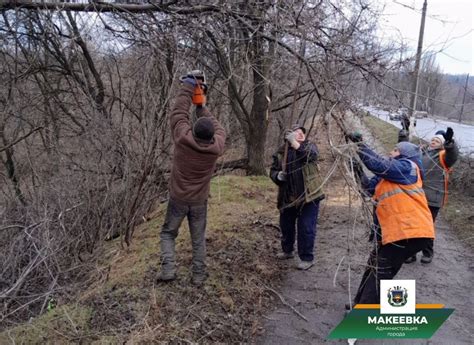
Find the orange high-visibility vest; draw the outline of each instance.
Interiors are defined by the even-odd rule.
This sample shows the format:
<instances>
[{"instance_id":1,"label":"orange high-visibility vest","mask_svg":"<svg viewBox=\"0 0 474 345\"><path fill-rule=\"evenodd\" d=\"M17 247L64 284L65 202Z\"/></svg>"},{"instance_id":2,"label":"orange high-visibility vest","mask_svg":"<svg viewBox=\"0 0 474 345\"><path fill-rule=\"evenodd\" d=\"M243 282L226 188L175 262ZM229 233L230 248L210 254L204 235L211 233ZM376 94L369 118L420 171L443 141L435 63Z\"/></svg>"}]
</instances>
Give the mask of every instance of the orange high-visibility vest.
<instances>
[{"instance_id":1,"label":"orange high-visibility vest","mask_svg":"<svg viewBox=\"0 0 474 345\"><path fill-rule=\"evenodd\" d=\"M445 150L440 150L439 155L440 163L444 170L444 187L445 191L443 203L443 206L446 205L448 198L448 189L449 175L452 171L452 168L449 168L446 164L445 160L446 152Z\"/></svg>"},{"instance_id":2,"label":"orange high-visibility vest","mask_svg":"<svg viewBox=\"0 0 474 345\"><path fill-rule=\"evenodd\" d=\"M405 185L399 184L382 179L377 185L375 189L374 199L377 203L376 210L377 217L382 231L382 243L383 245L401 240L415 238L434 238L434 227L432 217L422 185L421 175L418 166L412 162L416 168L417 176L417 182L410 185Z\"/></svg>"}]
</instances>

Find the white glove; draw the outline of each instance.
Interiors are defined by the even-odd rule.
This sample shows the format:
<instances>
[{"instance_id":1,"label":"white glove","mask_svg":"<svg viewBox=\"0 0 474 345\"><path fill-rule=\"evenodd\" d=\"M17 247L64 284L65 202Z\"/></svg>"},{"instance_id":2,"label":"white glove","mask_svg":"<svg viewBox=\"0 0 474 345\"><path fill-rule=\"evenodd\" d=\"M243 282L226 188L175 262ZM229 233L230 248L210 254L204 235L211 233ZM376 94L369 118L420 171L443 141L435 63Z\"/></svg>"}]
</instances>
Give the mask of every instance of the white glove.
<instances>
[{"instance_id":1,"label":"white glove","mask_svg":"<svg viewBox=\"0 0 474 345\"><path fill-rule=\"evenodd\" d=\"M291 144L298 142L296 140L297 133L294 131L289 133L285 136L285 139Z\"/></svg>"},{"instance_id":2,"label":"white glove","mask_svg":"<svg viewBox=\"0 0 474 345\"><path fill-rule=\"evenodd\" d=\"M280 182L284 182L288 179L286 178L287 174L285 172L281 171L279 171L277 175L277 180L282 181Z\"/></svg>"}]
</instances>

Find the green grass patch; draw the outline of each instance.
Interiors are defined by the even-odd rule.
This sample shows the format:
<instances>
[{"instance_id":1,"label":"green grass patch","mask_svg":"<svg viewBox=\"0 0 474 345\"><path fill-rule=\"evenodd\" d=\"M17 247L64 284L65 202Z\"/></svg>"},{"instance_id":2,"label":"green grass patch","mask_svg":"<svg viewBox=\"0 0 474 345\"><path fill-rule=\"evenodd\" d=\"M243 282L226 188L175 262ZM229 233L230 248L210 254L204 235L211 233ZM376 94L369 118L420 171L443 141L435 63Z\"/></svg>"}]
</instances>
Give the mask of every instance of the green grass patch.
<instances>
[{"instance_id":1,"label":"green grass patch","mask_svg":"<svg viewBox=\"0 0 474 345\"><path fill-rule=\"evenodd\" d=\"M363 117L363 122L367 128L371 131L376 139L381 143L385 150L390 151L394 148L398 141L398 134L400 130L399 128L387 122L373 116L368 115ZM427 142L415 136L414 135L410 141L416 144L425 143Z\"/></svg>"},{"instance_id":2,"label":"green grass patch","mask_svg":"<svg viewBox=\"0 0 474 345\"><path fill-rule=\"evenodd\" d=\"M392 150L397 143L399 128L373 116L368 115L363 117L363 122L367 128L368 128L387 151Z\"/></svg>"},{"instance_id":3,"label":"green grass patch","mask_svg":"<svg viewBox=\"0 0 474 345\"><path fill-rule=\"evenodd\" d=\"M90 327L89 323L92 313L92 308L90 307L78 304L71 304L62 306L49 311L37 318L31 323L18 326L0 333L0 344L8 344L12 343L21 344L65 344L78 343L82 341L87 342Z\"/></svg>"}]
</instances>

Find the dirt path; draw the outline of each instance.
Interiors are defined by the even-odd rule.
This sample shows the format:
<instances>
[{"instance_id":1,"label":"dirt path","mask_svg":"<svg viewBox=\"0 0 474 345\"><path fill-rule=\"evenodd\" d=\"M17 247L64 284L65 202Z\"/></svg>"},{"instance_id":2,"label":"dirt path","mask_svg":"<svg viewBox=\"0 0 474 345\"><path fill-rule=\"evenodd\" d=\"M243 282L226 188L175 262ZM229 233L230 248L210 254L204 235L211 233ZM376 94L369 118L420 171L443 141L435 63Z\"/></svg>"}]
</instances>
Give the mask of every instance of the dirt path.
<instances>
[{"instance_id":1,"label":"dirt path","mask_svg":"<svg viewBox=\"0 0 474 345\"><path fill-rule=\"evenodd\" d=\"M349 217L349 207L339 204L343 200L335 195L329 195L326 208L322 215L317 237L316 250L316 266L306 272L297 271L293 268L294 262L289 261L282 264L282 269L287 270L287 277L279 291L283 298L309 320L306 322L289 308L281 304L265 317L265 335L258 340L258 344L295 344L348 343L344 341L325 341L326 335L342 320L344 313L344 304L349 300L348 293L349 280L348 275L348 257L351 261L350 280L352 294L356 291L369 250L362 224L356 227L356 238L351 249L351 255L347 255L347 238L352 236L352 221ZM472 322L473 316L472 308L473 256L468 247L458 240L443 220L439 219L437 223L437 238L435 244L435 258L430 265L423 265L419 262L404 266L397 276L398 279L417 279L417 303L443 303L448 307L455 308L455 312L438 331L431 340L403 340L400 344L470 344L474 343ZM368 340L359 340L357 344L396 344L396 341ZM333 283L338 264L343 257L345 258L338 272L335 287ZM344 191L340 187L335 191Z\"/></svg>"},{"instance_id":2,"label":"dirt path","mask_svg":"<svg viewBox=\"0 0 474 345\"><path fill-rule=\"evenodd\" d=\"M278 291L282 297L305 317L307 321L283 304L276 305L274 310L265 316L264 326L265 334L257 340L257 344L320 344L324 343L347 344L347 340L333 341L324 340L330 332L344 317L344 304L349 301L349 291L355 295L370 249L366 227L362 223L362 216L356 217L358 206L348 207L349 194L341 179L336 178L328 189L327 198L321 212L318 228L315 252L316 256L316 265L308 271L302 272L294 269L294 262L290 260L281 264L281 268L286 271L286 278ZM359 340L357 344L474 344L473 307L474 256L468 246L458 240L452 229L439 217L436 224L437 236L435 243L435 257L431 264L423 265L419 262L404 265L396 278L401 279L417 279L417 303L442 303L456 310L430 340Z\"/></svg>"}]
</instances>

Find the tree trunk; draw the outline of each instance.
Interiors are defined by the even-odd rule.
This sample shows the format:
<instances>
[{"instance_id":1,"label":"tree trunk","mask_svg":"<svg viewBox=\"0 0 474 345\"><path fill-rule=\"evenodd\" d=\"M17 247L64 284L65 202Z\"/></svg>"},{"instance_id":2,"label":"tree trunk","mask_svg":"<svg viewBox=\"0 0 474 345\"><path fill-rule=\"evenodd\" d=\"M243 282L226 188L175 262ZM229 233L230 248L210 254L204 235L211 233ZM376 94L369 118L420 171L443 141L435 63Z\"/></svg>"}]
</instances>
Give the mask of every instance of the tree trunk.
<instances>
[{"instance_id":1,"label":"tree trunk","mask_svg":"<svg viewBox=\"0 0 474 345\"><path fill-rule=\"evenodd\" d=\"M16 196L23 206L27 205L26 204L26 200L21 190L20 185L16 171L15 166L13 155L13 151L5 137L4 132L4 127L0 128L0 132L5 148L4 153L5 151L6 158L3 162L7 173L7 177L11 180Z\"/></svg>"},{"instance_id":2,"label":"tree trunk","mask_svg":"<svg viewBox=\"0 0 474 345\"><path fill-rule=\"evenodd\" d=\"M247 171L248 175L266 175L265 164L265 146L266 138L267 126L261 126L256 124L250 127L251 129L249 134L250 138L247 141L248 170ZM258 129L262 129L259 131Z\"/></svg>"},{"instance_id":3,"label":"tree trunk","mask_svg":"<svg viewBox=\"0 0 474 345\"><path fill-rule=\"evenodd\" d=\"M267 134L268 124L266 116L269 105L266 96L266 89L267 89L264 78L264 67L260 57L258 57L254 67L254 83L255 87L253 95L253 103L251 111L251 119L252 123L248 126L248 133L246 136L248 162L248 175L266 175L265 164L265 146Z\"/></svg>"},{"instance_id":4,"label":"tree trunk","mask_svg":"<svg viewBox=\"0 0 474 345\"><path fill-rule=\"evenodd\" d=\"M267 98L269 70L267 57L269 52L266 52L264 48L263 27L262 21L255 20L254 24L258 29L257 33L253 38L251 42L251 58L253 73L253 101L250 116L250 123L248 127L248 135L246 135L248 161L248 175L266 175L265 164L265 148L268 126L267 112L269 108L269 102ZM263 17L264 9L256 7L258 18Z\"/></svg>"}]
</instances>

